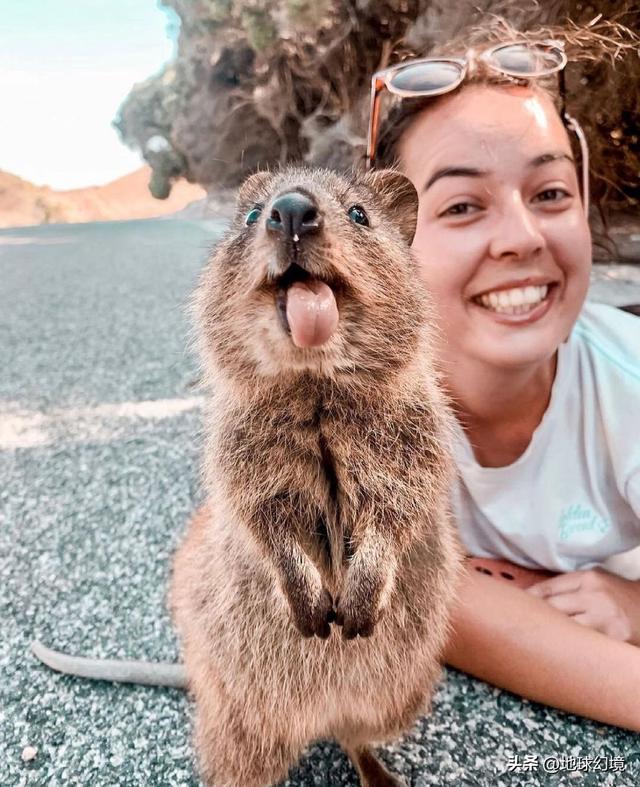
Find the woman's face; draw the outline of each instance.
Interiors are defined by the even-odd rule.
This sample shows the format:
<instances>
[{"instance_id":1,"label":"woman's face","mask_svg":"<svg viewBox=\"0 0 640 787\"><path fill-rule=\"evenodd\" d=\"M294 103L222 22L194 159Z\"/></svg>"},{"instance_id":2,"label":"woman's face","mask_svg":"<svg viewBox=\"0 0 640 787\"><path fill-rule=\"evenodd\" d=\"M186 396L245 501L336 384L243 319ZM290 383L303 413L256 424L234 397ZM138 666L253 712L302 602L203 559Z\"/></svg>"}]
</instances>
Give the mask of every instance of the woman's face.
<instances>
[{"instance_id":1,"label":"woman's face","mask_svg":"<svg viewBox=\"0 0 640 787\"><path fill-rule=\"evenodd\" d=\"M591 260L591 237L583 209L568 136L551 99L528 88L470 86L423 111L404 133L399 150L402 169L414 184L419 194L419 215L413 247L419 263L421 277L432 292L446 343L444 354L448 361L468 359L504 368L528 366L552 357L560 343L566 339L586 297Z\"/></svg>"}]
</instances>

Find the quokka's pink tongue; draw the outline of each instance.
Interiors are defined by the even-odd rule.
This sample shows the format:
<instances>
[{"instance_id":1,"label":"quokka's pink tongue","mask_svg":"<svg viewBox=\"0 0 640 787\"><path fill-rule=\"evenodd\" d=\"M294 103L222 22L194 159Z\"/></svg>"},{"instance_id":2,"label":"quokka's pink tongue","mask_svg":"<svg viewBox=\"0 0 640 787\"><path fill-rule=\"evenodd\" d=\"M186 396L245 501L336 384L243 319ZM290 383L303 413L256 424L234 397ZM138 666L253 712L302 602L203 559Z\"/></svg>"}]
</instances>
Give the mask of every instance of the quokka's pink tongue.
<instances>
[{"instance_id":1,"label":"quokka's pink tongue","mask_svg":"<svg viewBox=\"0 0 640 787\"><path fill-rule=\"evenodd\" d=\"M287 291L286 313L293 341L299 347L305 347L318 346L326 342L334 332L337 326L339 317L335 297L330 287L326 284L316 279L310 279L304 282L297 282L291 285Z\"/></svg>"}]
</instances>

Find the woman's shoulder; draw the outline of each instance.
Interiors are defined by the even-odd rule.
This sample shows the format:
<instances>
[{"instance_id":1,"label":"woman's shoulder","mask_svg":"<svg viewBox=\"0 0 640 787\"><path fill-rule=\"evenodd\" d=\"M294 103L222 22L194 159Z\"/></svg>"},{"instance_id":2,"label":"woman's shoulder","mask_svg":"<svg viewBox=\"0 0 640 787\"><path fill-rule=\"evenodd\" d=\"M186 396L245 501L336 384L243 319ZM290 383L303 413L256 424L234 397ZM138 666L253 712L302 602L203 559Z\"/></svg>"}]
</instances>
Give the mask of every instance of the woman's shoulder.
<instances>
[{"instance_id":1,"label":"woman's shoulder","mask_svg":"<svg viewBox=\"0 0 640 787\"><path fill-rule=\"evenodd\" d=\"M571 338L573 343L593 358L593 363L616 374L640 383L640 317L610 305L601 303L586 302L574 327Z\"/></svg>"}]
</instances>

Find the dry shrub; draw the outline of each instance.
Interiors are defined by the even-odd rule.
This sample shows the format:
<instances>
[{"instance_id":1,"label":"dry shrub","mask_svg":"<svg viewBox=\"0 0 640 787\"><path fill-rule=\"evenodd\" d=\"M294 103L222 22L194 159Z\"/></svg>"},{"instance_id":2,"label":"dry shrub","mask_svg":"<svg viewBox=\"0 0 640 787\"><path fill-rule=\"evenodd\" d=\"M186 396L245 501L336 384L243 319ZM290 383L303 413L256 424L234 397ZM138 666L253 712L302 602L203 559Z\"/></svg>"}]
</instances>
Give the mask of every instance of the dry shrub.
<instances>
[{"instance_id":1,"label":"dry shrub","mask_svg":"<svg viewBox=\"0 0 640 787\"><path fill-rule=\"evenodd\" d=\"M127 143L145 150L151 134L162 134L172 146L171 160L183 161L183 174L208 188L238 184L253 169L291 160L346 169L364 153L370 78L374 71L406 57L442 52L463 53L469 46L512 38L562 38L571 61L566 69L567 109L585 128L592 152L594 197L619 208L635 206L640 198L640 153L638 135L639 37L640 10L632 10L627 0L604 0L597 8L572 0L516 4L510 0L479 0L455 3L445 0L163 0L179 14L182 22L173 82L155 78L134 90L122 109L118 127Z\"/></svg>"}]
</instances>

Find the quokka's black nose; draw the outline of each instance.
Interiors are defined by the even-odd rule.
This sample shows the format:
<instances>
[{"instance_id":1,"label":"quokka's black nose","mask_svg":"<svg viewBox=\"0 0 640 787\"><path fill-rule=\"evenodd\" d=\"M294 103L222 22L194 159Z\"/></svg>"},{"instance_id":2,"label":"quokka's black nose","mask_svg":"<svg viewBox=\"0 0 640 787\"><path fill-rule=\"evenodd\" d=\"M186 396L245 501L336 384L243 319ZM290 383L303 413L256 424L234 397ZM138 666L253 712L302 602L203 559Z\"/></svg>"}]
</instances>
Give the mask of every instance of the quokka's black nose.
<instances>
[{"instance_id":1,"label":"quokka's black nose","mask_svg":"<svg viewBox=\"0 0 640 787\"><path fill-rule=\"evenodd\" d=\"M275 200L271 207L271 213L266 222L267 229L272 232L282 233L284 237L296 240L307 234L318 231L322 224L322 218L315 203L307 196L295 190L281 195Z\"/></svg>"}]
</instances>

